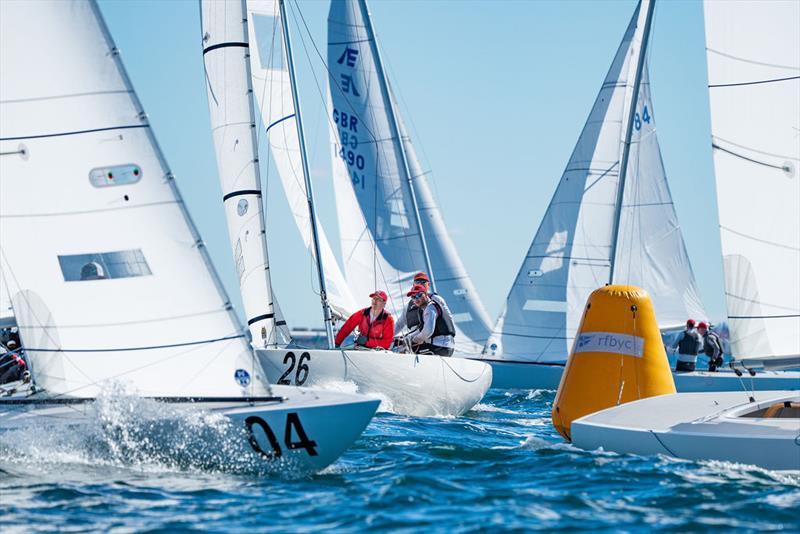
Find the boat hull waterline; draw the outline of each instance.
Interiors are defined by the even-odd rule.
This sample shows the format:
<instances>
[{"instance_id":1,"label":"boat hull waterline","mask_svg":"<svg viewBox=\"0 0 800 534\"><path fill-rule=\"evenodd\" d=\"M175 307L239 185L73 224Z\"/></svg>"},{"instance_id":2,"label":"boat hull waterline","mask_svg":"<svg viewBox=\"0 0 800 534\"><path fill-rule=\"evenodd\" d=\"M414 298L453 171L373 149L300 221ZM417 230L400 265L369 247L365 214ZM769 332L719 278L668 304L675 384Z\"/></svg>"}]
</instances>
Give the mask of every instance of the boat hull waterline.
<instances>
[{"instance_id":1,"label":"boat hull waterline","mask_svg":"<svg viewBox=\"0 0 800 534\"><path fill-rule=\"evenodd\" d=\"M341 393L309 390L304 388L274 386L272 397L237 398L187 398L155 399L131 397L136 402L151 400L165 406L164 422L169 426L173 417L201 412L212 415L221 415L230 420L229 432L227 437L238 450L254 452L258 462L264 462L268 470L301 475L320 471L332 463L359 438L378 408L379 400ZM48 427L80 427L97 418L98 410L93 406L99 399L47 398L18 398L0 399L0 434L40 427L46 421ZM216 449L232 444L210 444Z\"/></svg>"},{"instance_id":2,"label":"boat hull waterline","mask_svg":"<svg viewBox=\"0 0 800 534\"><path fill-rule=\"evenodd\" d=\"M722 391L732 391L753 390L758 391L791 390L800 390L800 371L756 371L755 377L745 373L740 377L728 369L721 369L715 372L702 371L673 373L677 392ZM482 361L491 365L493 378L491 388L506 389L557 389L564 369L564 364L528 362L509 362L474 358L475 361Z\"/></svg>"},{"instance_id":3,"label":"boat hull waterline","mask_svg":"<svg viewBox=\"0 0 800 534\"><path fill-rule=\"evenodd\" d=\"M376 396L384 402L380 409L403 415L422 416L460 416L481 401L492 381L492 368L483 362L430 355L396 353L382 350L315 350L293 349L257 349L256 353L270 383L320 388L341 388L353 383L359 393Z\"/></svg>"}]
</instances>

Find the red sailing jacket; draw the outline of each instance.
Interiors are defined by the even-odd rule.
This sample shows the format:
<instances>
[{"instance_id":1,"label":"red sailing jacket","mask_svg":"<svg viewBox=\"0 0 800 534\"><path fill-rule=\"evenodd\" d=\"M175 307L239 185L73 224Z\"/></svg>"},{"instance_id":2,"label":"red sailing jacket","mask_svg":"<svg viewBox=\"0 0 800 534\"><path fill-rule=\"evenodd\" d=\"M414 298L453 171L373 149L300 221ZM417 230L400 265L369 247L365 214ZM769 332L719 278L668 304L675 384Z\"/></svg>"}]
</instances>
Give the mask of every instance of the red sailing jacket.
<instances>
[{"instance_id":1,"label":"red sailing jacket","mask_svg":"<svg viewBox=\"0 0 800 534\"><path fill-rule=\"evenodd\" d=\"M361 336L368 337L365 346L368 348L374 348L381 347L386 349L390 348L393 339L394 329L394 321L390 313L384 310L370 325L370 308L368 307L357 312L351 315L336 335L335 341L337 348L345 339L358 325Z\"/></svg>"}]
</instances>

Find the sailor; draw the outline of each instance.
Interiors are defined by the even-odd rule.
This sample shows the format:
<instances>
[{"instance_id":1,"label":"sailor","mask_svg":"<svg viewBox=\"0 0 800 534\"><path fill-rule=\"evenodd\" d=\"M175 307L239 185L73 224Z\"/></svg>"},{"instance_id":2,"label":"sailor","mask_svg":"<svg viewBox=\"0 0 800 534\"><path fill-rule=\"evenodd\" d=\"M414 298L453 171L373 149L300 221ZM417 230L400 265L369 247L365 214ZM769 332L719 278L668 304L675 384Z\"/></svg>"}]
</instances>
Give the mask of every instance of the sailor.
<instances>
[{"instance_id":1,"label":"sailor","mask_svg":"<svg viewBox=\"0 0 800 534\"><path fill-rule=\"evenodd\" d=\"M703 348L703 343L700 335L695 328L695 322L692 318L687 321L685 330L673 345L673 349L677 348L678 352L678 356L675 370L679 372L690 372L695 371L697 356Z\"/></svg>"},{"instance_id":2,"label":"sailor","mask_svg":"<svg viewBox=\"0 0 800 534\"><path fill-rule=\"evenodd\" d=\"M700 322L697 327L697 331L703 340L703 351L705 355L709 357L709 372L715 372L718 367L722 366L724 360L723 355L723 350L721 340L717 333L711 330L708 322Z\"/></svg>"},{"instance_id":3,"label":"sailor","mask_svg":"<svg viewBox=\"0 0 800 534\"><path fill-rule=\"evenodd\" d=\"M455 330L453 321L449 311L430 296L425 285L418 284L413 286L407 295L412 298L415 305L422 313L422 323L419 331L409 334L411 344L415 352L431 353L442 356L451 356L454 351L454 342Z\"/></svg>"},{"instance_id":4,"label":"sailor","mask_svg":"<svg viewBox=\"0 0 800 534\"><path fill-rule=\"evenodd\" d=\"M372 300L371 306L363 309L351 315L336 335L335 343L338 348L346 337L357 327L359 328L359 335L356 340L356 346L368 348L380 348L389 349L392 343L394 328L394 321L390 313L384 309L388 297L385 291L377 290L370 295Z\"/></svg>"},{"instance_id":5,"label":"sailor","mask_svg":"<svg viewBox=\"0 0 800 534\"><path fill-rule=\"evenodd\" d=\"M395 336L402 339L402 333L406 328L412 330L421 328L422 320L422 310L415 303L413 299L409 299L405 314L401 315L395 324ZM434 300L444 311L452 322L452 314L445 300L438 293L432 292L428 275L424 272L417 272L413 278L413 286L422 285L427 293L430 299Z\"/></svg>"},{"instance_id":6,"label":"sailor","mask_svg":"<svg viewBox=\"0 0 800 534\"><path fill-rule=\"evenodd\" d=\"M18 355L16 351L17 347L15 340L9 340L7 346L7 350L0 345L0 384L4 384L22 379L24 374L27 370L26 364L23 358Z\"/></svg>"}]
</instances>

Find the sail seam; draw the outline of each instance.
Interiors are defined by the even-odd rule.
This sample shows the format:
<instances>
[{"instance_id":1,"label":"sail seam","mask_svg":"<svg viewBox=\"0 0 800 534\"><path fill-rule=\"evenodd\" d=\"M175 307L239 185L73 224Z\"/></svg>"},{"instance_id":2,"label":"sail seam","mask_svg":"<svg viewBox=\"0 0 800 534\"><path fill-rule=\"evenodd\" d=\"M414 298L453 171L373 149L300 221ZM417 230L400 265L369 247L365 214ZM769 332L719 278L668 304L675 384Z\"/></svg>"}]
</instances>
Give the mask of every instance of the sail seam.
<instances>
[{"instance_id":1,"label":"sail seam","mask_svg":"<svg viewBox=\"0 0 800 534\"><path fill-rule=\"evenodd\" d=\"M101 128L82 130L45 134L38 134L34 135L0 138L0 141L9 141L56 137L76 135L106 131L142 128L148 128L150 124L142 124L140 125L132 125L116 126Z\"/></svg>"},{"instance_id":2,"label":"sail seam","mask_svg":"<svg viewBox=\"0 0 800 534\"><path fill-rule=\"evenodd\" d=\"M736 231L730 228L720 224L720 228L727 231L745 238L760 242L764 244L770 245L781 248L786 249L791 251L800 252L800 248L782 244L758 238Z\"/></svg>"},{"instance_id":3,"label":"sail seam","mask_svg":"<svg viewBox=\"0 0 800 534\"><path fill-rule=\"evenodd\" d=\"M133 91L125 90L114 90L110 91L99 91L80 93L58 95L38 97L24 98L18 99L0 100L0 104L4 104L21 103L69 98L88 96L108 95L117 94L129 94Z\"/></svg>"},{"instance_id":4,"label":"sail seam","mask_svg":"<svg viewBox=\"0 0 800 534\"><path fill-rule=\"evenodd\" d=\"M793 318L800 318L800 314L796 314L792 315L769 315L747 316L728 316L729 319L735 319L739 320L744 319L770 319Z\"/></svg>"},{"instance_id":5,"label":"sail seam","mask_svg":"<svg viewBox=\"0 0 800 534\"><path fill-rule=\"evenodd\" d=\"M786 81L796 80L800 79L800 76L794 76L788 77L771 79L752 81L746 82L742 82L723 84L709 84L708 87L711 88L732 87L741 86L745 86L763 84L774 83Z\"/></svg>"},{"instance_id":6,"label":"sail seam","mask_svg":"<svg viewBox=\"0 0 800 534\"><path fill-rule=\"evenodd\" d=\"M775 64L763 62L752 60L726 53L707 47L706 50L715 54L732 59L740 61L757 65L779 68L793 70L800 70L800 67L795 66Z\"/></svg>"},{"instance_id":7,"label":"sail seam","mask_svg":"<svg viewBox=\"0 0 800 534\"><path fill-rule=\"evenodd\" d=\"M173 204L180 204L179 200L171 200L167 201L155 202L136 205L129 205L111 208L105 208L93 210L87 210L71 212L36 213L18 214L4 214L0 215L0 219L22 218L37 217L41 217L83 215L92 213L96 213L132 209Z\"/></svg>"},{"instance_id":8,"label":"sail seam","mask_svg":"<svg viewBox=\"0 0 800 534\"><path fill-rule=\"evenodd\" d=\"M71 349L49 348L39 348L23 347L27 351L62 353L86 353L109 352L120 352L146 350L151 350L167 348L172 348L215 343L246 337L242 334L236 334L212 339L178 343L147 346L135 347L108 348L90 349Z\"/></svg>"}]
</instances>

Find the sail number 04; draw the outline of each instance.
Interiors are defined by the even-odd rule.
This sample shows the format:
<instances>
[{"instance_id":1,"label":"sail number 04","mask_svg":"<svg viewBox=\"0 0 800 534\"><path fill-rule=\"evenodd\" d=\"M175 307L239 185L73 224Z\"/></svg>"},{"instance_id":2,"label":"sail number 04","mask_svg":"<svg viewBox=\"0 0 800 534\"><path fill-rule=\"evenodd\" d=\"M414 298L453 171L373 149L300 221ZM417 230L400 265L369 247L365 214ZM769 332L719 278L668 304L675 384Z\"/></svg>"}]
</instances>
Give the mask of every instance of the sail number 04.
<instances>
[{"instance_id":1,"label":"sail number 04","mask_svg":"<svg viewBox=\"0 0 800 534\"><path fill-rule=\"evenodd\" d=\"M289 364L289 366L283 374L278 380L277 383L281 385L291 385L291 380L290 376L295 369L296 365L296 371L294 377L294 385L299 386L303 385L308 378L309 372L310 370L306 362L310 362L311 357L308 352L302 352L298 361L294 352L287 352L283 360L284 364Z\"/></svg>"},{"instance_id":2,"label":"sail number 04","mask_svg":"<svg viewBox=\"0 0 800 534\"><path fill-rule=\"evenodd\" d=\"M257 416L248 416L245 421L249 442L254 451L269 460L273 460L282 457L283 451L273 430L265 420ZM296 412L288 412L286 418L286 422L284 434L284 444L288 450L304 449L311 456L318 456L316 441L309 439ZM259 443L254 431L254 427L260 427L265 436L271 451L265 451ZM297 441L292 441L292 429L297 436Z\"/></svg>"}]
</instances>

